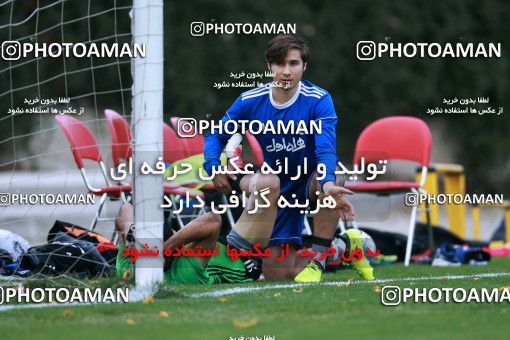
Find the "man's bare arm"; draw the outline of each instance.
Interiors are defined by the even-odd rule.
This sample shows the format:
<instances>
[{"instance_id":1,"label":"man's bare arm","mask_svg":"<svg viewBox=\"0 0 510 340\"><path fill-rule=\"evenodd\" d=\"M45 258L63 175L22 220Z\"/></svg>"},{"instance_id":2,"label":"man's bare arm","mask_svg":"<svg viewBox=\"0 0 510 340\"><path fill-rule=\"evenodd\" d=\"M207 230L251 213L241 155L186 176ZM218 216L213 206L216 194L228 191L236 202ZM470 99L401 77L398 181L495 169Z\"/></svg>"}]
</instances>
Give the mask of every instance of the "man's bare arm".
<instances>
[{"instance_id":1,"label":"man's bare arm","mask_svg":"<svg viewBox=\"0 0 510 340\"><path fill-rule=\"evenodd\" d=\"M175 248L181 245L204 240L218 234L221 223L221 217L215 214L210 212L199 217L189 223L177 232L172 235L169 239L165 241L164 246L165 247Z\"/></svg>"},{"instance_id":2,"label":"man's bare arm","mask_svg":"<svg viewBox=\"0 0 510 340\"><path fill-rule=\"evenodd\" d=\"M200 246L204 249L210 249L214 248L218 237L221 224L221 217L211 212L197 218L189 223L177 232L172 235L169 239L165 241L164 246L171 249L194 242L195 244ZM206 257L196 257L197 261L205 267L210 259ZM165 265L164 267L165 271L169 269L172 258L170 257L165 257Z\"/></svg>"}]
</instances>

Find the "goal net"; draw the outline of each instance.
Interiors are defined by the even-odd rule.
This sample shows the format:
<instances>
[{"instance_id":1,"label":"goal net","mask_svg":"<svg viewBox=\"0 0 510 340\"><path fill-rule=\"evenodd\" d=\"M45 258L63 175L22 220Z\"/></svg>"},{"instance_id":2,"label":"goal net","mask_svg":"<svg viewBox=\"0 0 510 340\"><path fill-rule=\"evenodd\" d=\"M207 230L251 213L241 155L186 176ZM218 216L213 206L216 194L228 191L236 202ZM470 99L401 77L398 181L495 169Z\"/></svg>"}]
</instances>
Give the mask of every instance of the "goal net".
<instances>
[{"instance_id":1,"label":"goal net","mask_svg":"<svg viewBox=\"0 0 510 340\"><path fill-rule=\"evenodd\" d=\"M46 285L61 285L70 282L89 285L87 278L110 276L113 284L115 275L115 258L109 250L116 250L113 219L125 199L131 200L135 208L134 230L138 237L154 245L161 243L163 214L160 208L162 193L162 179L155 176L138 176L136 171L121 184L111 177L111 171L119 154L115 149L114 126L109 125L107 112L113 112L128 124L132 138L130 145L133 149L135 168L143 161L155 162L162 151L163 30L162 19L163 1L108 1L48 0L30 1L9 0L0 2L0 40L2 44L0 64L0 233L1 265L0 285L10 285L24 275L23 284L42 279ZM136 281L139 286L162 280L162 258L152 263L137 262ZM46 248L32 248L33 260L41 262L28 268L16 267L17 254L40 244ZM84 245L75 244L75 240L88 240L96 246L84 258L74 252ZM86 231L92 229L105 239Z\"/></svg>"}]
</instances>

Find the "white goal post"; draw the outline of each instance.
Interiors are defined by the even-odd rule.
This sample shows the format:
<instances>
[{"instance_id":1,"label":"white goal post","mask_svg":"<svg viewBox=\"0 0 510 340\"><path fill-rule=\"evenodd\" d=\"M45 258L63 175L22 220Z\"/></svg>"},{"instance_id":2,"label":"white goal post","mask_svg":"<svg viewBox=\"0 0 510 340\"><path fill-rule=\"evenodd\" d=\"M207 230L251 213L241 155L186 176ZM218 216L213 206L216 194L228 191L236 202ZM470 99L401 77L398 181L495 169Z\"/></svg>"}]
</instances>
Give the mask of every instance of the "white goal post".
<instances>
[{"instance_id":1,"label":"white goal post","mask_svg":"<svg viewBox=\"0 0 510 340\"><path fill-rule=\"evenodd\" d=\"M132 100L132 120L134 143L134 163L136 169L140 169L143 161L154 165L162 154L163 146L163 49L163 0L135 0L133 4L132 19L132 25L133 43L145 44L146 52L145 58L138 57L133 59L132 70L133 75ZM147 287L163 281L163 212L160 207L163 195L163 177L157 175L143 176L136 170L133 180L133 199L135 214L135 235L138 246L148 244L152 250L156 245L160 251L160 257L141 257L136 261L135 280L137 288Z\"/></svg>"}]
</instances>

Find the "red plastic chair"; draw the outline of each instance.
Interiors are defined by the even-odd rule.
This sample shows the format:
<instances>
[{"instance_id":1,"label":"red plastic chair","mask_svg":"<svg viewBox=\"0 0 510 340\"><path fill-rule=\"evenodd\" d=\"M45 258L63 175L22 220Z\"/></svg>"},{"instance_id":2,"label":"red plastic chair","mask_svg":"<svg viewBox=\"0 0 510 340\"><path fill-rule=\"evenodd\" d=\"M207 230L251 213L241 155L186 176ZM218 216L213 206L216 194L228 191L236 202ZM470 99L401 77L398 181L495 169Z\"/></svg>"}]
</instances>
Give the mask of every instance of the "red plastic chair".
<instances>
[{"instance_id":1,"label":"red plastic chair","mask_svg":"<svg viewBox=\"0 0 510 340\"><path fill-rule=\"evenodd\" d=\"M198 134L190 138L182 138L180 139L186 142L187 151L189 156L200 154L204 152L204 139L202 135Z\"/></svg>"},{"instance_id":2,"label":"red plastic chair","mask_svg":"<svg viewBox=\"0 0 510 340\"><path fill-rule=\"evenodd\" d=\"M177 134L179 138L179 142L186 150L187 155L190 156L203 153L204 147L204 139L202 135L198 134L192 137L187 137L183 138L179 136L178 126L178 122L181 117L170 117L170 124L173 129Z\"/></svg>"},{"instance_id":3,"label":"red plastic chair","mask_svg":"<svg viewBox=\"0 0 510 340\"><path fill-rule=\"evenodd\" d=\"M62 115L57 115L55 119L64 132L67 138L70 143L75 162L82 175L86 187L90 193L101 197L99 206L91 225L91 229L94 229L98 221L109 220L100 218L101 211L107 198L120 198L125 201L124 193L131 191L131 185L110 185L107 172L101 154L94 137L88 128L78 120L70 116ZM96 162L97 162L105 181L105 186L95 188L89 180L83 161L87 159Z\"/></svg>"},{"instance_id":4,"label":"red plastic chair","mask_svg":"<svg viewBox=\"0 0 510 340\"><path fill-rule=\"evenodd\" d=\"M164 155L163 159L165 163L171 163L189 157L198 153L190 153L188 146L186 141L190 138L180 138L177 134L175 130L171 128L168 124L164 123ZM211 182L201 187L201 189L206 190L215 190L214 186ZM199 183L191 183L187 184L182 185L189 188L195 188ZM202 144L201 149L199 153L203 153L203 146Z\"/></svg>"},{"instance_id":5,"label":"red plastic chair","mask_svg":"<svg viewBox=\"0 0 510 340\"><path fill-rule=\"evenodd\" d=\"M121 115L114 111L109 109L104 111L110 132L112 143L112 162L116 168L122 161L127 161L132 157L133 151L131 145L131 134L130 127L126 120ZM198 196L203 197L203 193L200 191L182 187L176 184L170 183L164 183L164 193L171 195L185 195L187 191L190 193L190 197L194 197Z\"/></svg>"},{"instance_id":6,"label":"red plastic chair","mask_svg":"<svg viewBox=\"0 0 510 340\"><path fill-rule=\"evenodd\" d=\"M373 181L346 182L345 187L356 192L379 194L387 194L407 192L417 193L425 192L423 188L425 182L430 159L432 139L429 128L422 120L413 117L399 116L393 116L380 119L374 122L364 129L357 141L353 164L360 164L362 156L366 162L376 162L381 159L392 160L402 160L415 162L421 164L421 182ZM410 261L417 211L417 206L413 206L411 214L405 257L405 265L408 266Z\"/></svg>"},{"instance_id":7,"label":"red plastic chair","mask_svg":"<svg viewBox=\"0 0 510 340\"><path fill-rule=\"evenodd\" d=\"M179 138L176 132L167 124L163 122L163 161L166 163L171 163L188 157L188 151L181 138Z\"/></svg>"},{"instance_id":8,"label":"red plastic chair","mask_svg":"<svg viewBox=\"0 0 510 340\"><path fill-rule=\"evenodd\" d=\"M130 127L126 121L121 115L114 111L107 108L104 112L109 129L112 143L112 161L114 166L116 167L124 161L128 161L132 156L133 151L131 145L131 131Z\"/></svg>"},{"instance_id":9,"label":"red plastic chair","mask_svg":"<svg viewBox=\"0 0 510 340\"><path fill-rule=\"evenodd\" d=\"M170 120L171 127L176 131L178 130L178 122L180 118L181 117L171 117Z\"/></svg>"}]
</instances>

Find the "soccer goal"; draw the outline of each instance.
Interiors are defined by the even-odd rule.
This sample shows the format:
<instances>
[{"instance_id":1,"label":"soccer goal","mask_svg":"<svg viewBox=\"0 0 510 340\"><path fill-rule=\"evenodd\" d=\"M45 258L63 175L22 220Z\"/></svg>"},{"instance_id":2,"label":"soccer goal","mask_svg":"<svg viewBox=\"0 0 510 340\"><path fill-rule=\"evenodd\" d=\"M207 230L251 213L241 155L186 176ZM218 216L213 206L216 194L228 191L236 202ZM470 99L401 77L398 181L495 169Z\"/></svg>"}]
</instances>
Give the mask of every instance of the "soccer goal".
<instances>
[{"instance_id":1,"label":"soccer goal","mask_svg":"<svg viewBox=\"0 0 510 340\"><path fill-rule=\"evenodd\" d=\"M26 269L22 282L38 279L50 281L50 285L61 285L59 278L64 277L80 285L86 285L81 278L105 276L115 277L115 256L108 250L115 250L114 218L121 204L130 200L135 210L133 230L138 244L162 249L163 229L163 212L160 207L163 194L163 177L154 175L142 175L136 170L122 182L112 177L118 161L128 162L128 154L121 151L131 149L133 169L140 169L142 163L154 164L162 154L163 120L163 0L108 1L46 0L35 1L5 0L0 3L0 40L2 44L0 66L0 219L0 250L11 239L12 250L0 254L0 264L14 262L0 277L0 285L8 285L20 275L9 276L21 268L14 266L19 259L16 255L30 250L38 264ZM163 280L163 254L157 257L141 258L136 262L135 279L137 287L151 286ZM85 263L73 247L76 239L92 241L96 246ZM123 137L112 117L125 121L131 139L126 143L117 142ZM59 239L58 231L71 239ZM36 248L51 243L56 243L52 247Z\"/></svg>"}]
</instances>

